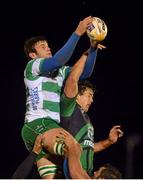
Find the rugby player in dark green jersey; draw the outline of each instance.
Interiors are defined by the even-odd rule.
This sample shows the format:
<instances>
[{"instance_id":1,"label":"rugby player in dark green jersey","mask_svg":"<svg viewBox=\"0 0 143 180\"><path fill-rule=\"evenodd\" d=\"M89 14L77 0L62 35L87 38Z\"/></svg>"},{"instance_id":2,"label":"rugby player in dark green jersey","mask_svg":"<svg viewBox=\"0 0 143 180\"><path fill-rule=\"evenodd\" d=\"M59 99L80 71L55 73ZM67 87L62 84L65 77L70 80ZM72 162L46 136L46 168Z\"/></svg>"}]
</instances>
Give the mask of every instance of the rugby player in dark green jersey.
<instances>
[{"instance_id":1,"label":"rugby player in dark green jersey","mask_svg":"<svg viewBox=\"0 0 143 180\"><path fill-rule=\"evenodd\" d=\"M109 135L107 139L96 143L94 141L94 128L87 113L87 112L93 101L93 97L95 90L95 89L92 84L88 81L83 81L78 83L79 78L81 73L82 73L82 69L78 65L77 68L70 73L70 75L66 81L61 103L61 126L74 136L81 146L83 150L81 154L81 158L80 158L83 169L85 169L87 173L91 176L93 175L93 160L94 154L95 152L99 152L105 149L113 144L117 142L118 138L122 136L124 134L121 130L119 125L113 126L109 133ZM65 177L70 178L68 175Z\"/></svg>"}]
</instances>

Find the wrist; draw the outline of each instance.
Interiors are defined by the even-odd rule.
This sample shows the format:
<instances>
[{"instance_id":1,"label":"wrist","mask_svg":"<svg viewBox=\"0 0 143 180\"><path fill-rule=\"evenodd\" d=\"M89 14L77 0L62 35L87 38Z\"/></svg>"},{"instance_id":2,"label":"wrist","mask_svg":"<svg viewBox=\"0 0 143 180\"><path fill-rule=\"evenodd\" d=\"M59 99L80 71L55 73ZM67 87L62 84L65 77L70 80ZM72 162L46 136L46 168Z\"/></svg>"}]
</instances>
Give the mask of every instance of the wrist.
<instances>
[{"instance_id":1,"label":"wrist","mask_svg":"<svg viewBox=\"0 0 143 180\"><path fill-rule=\"evenodd\" d=\"M79 32L77 31L73 32L78 36L81 37L83 35Z\"/></svg>"},{"instance_id":2,"label":"wrist","mask_svg":"<svg viewBox=\"0 0 143 180\"><path fill-rule=\"evenodd\" d=\"M80 38L81 36L78 32L74 31L73 33L75 37L76 36Z\"/></svg>"},{"instance_id":3,"label":"wrist","mask_svg":"<svg viewBox=\"0 0 143 180\"><path fill-rule=\"evenodd\" d=\"M90 39L90 41L91 47L96 48L97 48L98 42L96 40Z\"/></svg>"},{"instance_id":4,"label":"wrist","mask_svg":"<svg viewBox=\"0 0 143 180\"><path fill-rule=\"evenodd\" d=\"M114 141L109 137L107 140L110 144L114 144Z\"/></svg>"},{"instance_id":5,"label":"wrist","mask_svg":"<svg viewBox=\"0 0 143 180\"><path fill-rule=\"evenodd\" d=\"M36 155L36 156L40 153L34 150L32 150L32 153Z\"/></svg>"},{"instance_id":6,"label":"wrist","mask_svg":"<svg viewBox=\"0 0 143 180\"><path fill-rule=\"evenodd\" d=\"M89 50L86 50L83 54L87 56L89 55Z\"/></svg>"},{"instance_id":7,"label":"wrist","mask_svg":"<svg viewBox=\"0 0 143 180\"><path fill-rule=\"evenodd\" d=\"M39 154L41 150L41 145L39 149L39 147L37 148L33 148L33 150L32 151L37 154Z\"/></svg>"}]
</instances>

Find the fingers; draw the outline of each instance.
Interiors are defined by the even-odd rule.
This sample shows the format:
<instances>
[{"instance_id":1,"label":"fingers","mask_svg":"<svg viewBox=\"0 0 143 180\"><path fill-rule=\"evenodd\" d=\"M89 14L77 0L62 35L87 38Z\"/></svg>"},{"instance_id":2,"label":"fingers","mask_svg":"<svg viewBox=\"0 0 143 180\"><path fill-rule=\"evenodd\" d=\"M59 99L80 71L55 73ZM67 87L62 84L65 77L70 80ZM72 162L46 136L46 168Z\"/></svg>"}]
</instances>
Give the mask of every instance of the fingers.
<instances>
[{"instance_id":1,"label":"fingers","mask_svg":"<svg viewBox=\"0 0 143 180\"><path fill-rule=\"evenodd\" d=\"M122 127L120 125L116 125L112 127L111 130L112 131L120 129Z\"/></svg>"},{"instance_id":2,"label":"fingers","mask_svg":"<svg viewBox=\"0 0 143 180\"><path fill-rule=\"evenodd\" d=\"M84 34L86 31L88 26L92 23L93 19L91 16L89 16L80 21L78 26L75 31L77 35L78 34L80 36Z\"/></svg>"},{"instance_id":3,"label":"fingers","mask_svg":"<svg viewBox=\"0 0 143 180\"><path fill-rule=\"evenodd\" d=\"M59 134L64 136L65 137L69 135L69 133L67 131L63 130L62 129L59 133Z\"/></svg>"},{"instance_id":4,"label":"fingers","mask_svg":"<svg viewBox=\"0 0 143 180\"><path fill-rule=\"evenodd\" d=\"M93 20L92 16L89 16L84 19L82 20L88 25L90 25L91 24Z\"/></svg>"},{"instance_id":5,"label":"fingers","mask_svg":"<svg viewBox=\"0 0 143 180\"><path fill-rule=\"evenodd\" d=\"M39 134L36 138L35 142L36 144L40 144L42 141L42 134Z\"/></svg>"},{"instance_id":6,"label":"fingers","mask_svg":"<svg viewBox=\"0 0 143 180\"><path fill-rule=\"evenodd\" d=\"M103 45L98 43L96 40L90 39L91 46L94 47L98 47L96 48L101 50L103 49L106 49L107 47Z\"/></svg>"},{"instance_id":7,"label":"fingers","mask_svg":"<svg viewBox=\"0 0 143 180\"><path fill-rule=\"evenodd\" d=\"M116 129L118 128L122 128L121 127L120 125L116 125L112 127Z\"/></svg>"},{"instance_id":8,"label":"fingers","mask_svg":"<svg viewBox=\"0 0 143 180\"><path fill-rule=\"evenodd\" d=\"M111 133L114 132L112 133L117 133L119 138L123 136L124 134L122 130L120 128L122 127L119 125L115 125L117 126L113 126L112 130L111 128Z\"/></svg>"},{"instance_id":9,"label":"fingers","mask_svg":"<svg viewBox=\"0 0 143 180\"><path fill-rule=\"evenodd\" d=\"M64 144L65 138L62 136L56 136L56 140L57 142L61 142L62 143L63 142Z\"/></svg>"},{"instance_id":10,"label":"fingers","mask_svg":"<svg viewBox=\"0 0 143 180\"><path fill-rule=\"evenodd\" d=\"M123 132L122 134L119 134L118 136L120 139L123 135Z\"/></svg>"},{"instance_id":11,"label":"fingers","mask_svg":"<svg viewBox=\"0 0 143 180\"><path fill-rule=\"evenodd\" d=\"M112 127L109 134L109 139L114 143L116 143L118 140L118 138L121 138L124 134L122 130L120 128L122 127L120 125L116 125Z\"/></svg>"},{"instance_id":12,"label":"fingers","mask_svg":"<svg viewBox=\"0 0 143 180\"><path fill-rule=\"evenodd\" d=\"M63 130L61 130L56 136L56 141L62 141L60 142L64 141L63 142L67 141L69 137L69 133L67 131Z\"/></svg>"},{"instance_id":13,"label":"fingers","mask_svg":"<svg viewBox=\"0 0 143 180\"><path fill-rule=\"evenodd\" d=\"M99 44L97 46L98 49L103 50L101 49L106 49L107 47L103 45Z\"/></svg>"},{"instance_id":14,"label":"fingers","mask_svg":"<svg viewBox=\"0 0 143 180\"><path fill-rule=\"evenodd\" d=\"M117 129L118 135L118 137L122 137L124 135L123 131L122 131L119 129Z\"/></svg>"}]
</instances>

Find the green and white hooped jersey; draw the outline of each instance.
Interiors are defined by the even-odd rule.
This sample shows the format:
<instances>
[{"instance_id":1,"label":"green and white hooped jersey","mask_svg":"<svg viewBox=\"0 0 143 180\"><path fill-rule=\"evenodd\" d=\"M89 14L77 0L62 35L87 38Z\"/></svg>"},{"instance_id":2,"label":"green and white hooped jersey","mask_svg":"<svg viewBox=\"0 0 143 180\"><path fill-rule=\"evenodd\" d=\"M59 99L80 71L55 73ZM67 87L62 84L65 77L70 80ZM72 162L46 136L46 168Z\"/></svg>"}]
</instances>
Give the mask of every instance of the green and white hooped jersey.
<instances>
[{"instance_id":1,"label":"green and white hooped jersey","mask_svg":"<svg viewBox=\"0 0 143 180\"><path fill-rule=\"evenodd\" d=\"M48 118L53 120L59 123L60 121L60 100L61 88L65 79L67 75L66 71L69 67L68 66L64 66L59 69L58 75L54 78L50 78L42 76L40 76L40 67L44 60L45 59L39 58L38 59L29 61L29 62L26 67L24 73L24 80L26 88L27 98L26 105L27 111L26 109L25 120L26 122L30 122L36 119L41 118Z\"/></svg>"}]
</instances>

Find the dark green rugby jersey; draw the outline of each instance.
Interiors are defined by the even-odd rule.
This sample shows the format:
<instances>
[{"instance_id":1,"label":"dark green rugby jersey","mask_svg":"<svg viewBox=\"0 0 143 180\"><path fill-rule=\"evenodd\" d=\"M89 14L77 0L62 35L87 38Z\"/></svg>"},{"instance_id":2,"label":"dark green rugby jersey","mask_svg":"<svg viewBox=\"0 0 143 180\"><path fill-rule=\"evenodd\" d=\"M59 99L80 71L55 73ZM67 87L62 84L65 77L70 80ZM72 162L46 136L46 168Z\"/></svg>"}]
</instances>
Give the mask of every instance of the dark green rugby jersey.
<instances>
[{"instance_id":1,"label":"dark green rugby jersey","mask_svg":"<svg viewBox=\"0 0 143 180\"><path fill-rule=\"evenodd\" d=\"M76 103L75 99L76 97L72 99L69 99L63 95L61 103L61 126L73 135L76 139L81 145L83 149L83 151L81 155L81 159L82 167L86 170L89 175L92 175L93 167L94 148L94 129L90 121L89 117Z\"/></svg>"}]
</instances>

